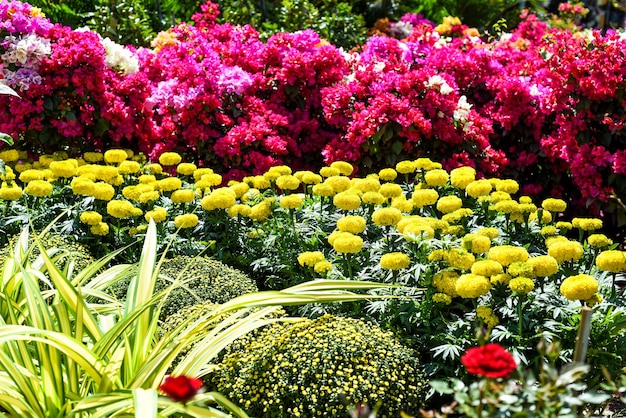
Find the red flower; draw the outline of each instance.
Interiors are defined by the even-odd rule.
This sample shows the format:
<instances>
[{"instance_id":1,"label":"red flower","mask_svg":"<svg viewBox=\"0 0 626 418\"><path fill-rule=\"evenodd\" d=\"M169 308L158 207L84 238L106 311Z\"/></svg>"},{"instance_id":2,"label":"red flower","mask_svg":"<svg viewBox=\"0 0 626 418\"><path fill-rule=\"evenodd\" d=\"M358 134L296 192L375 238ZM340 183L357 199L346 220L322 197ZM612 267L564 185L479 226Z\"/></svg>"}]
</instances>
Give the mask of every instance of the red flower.
<instances>
[{"instance_id":1,"label":"red flower","mask_svg":"<svg viewBox=\"0 0 626 418\"><path fill-rule=\"evenodd\" d=\"M185 403L192 399L199 391L203 385L202 380L197 378L189 377L183 375L179 376L167 376L164 381L158 388L167 396L176 401Z\"/></svg>"},{"instance_id":2,"label":"red flower","mask_svg":"<svg viewBox=\"0 0 626 418\"><path fill-rule=\"evenodd\" d=\"M506 377L516 368L516 364L511 354L498 344L492 343L468 349L461 359L462 364L466 367L469 373L492 378Z\"/></svg>"}]
</instances>

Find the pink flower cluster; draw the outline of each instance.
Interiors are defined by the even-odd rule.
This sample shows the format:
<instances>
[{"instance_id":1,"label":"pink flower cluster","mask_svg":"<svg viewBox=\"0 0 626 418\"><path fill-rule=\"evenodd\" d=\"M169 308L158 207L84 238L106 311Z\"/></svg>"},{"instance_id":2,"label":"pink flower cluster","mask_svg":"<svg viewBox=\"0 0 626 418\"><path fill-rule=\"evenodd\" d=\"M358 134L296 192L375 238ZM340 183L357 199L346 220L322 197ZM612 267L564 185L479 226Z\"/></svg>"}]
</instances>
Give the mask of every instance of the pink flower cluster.
<instances>
[{"instance_id":1,"label":"pink flower cluster","mask_svg":"<svg viewBox=\"0 0 626 418\"><path fill-rule=\"evenodd\" d=\"M156 159L162 152L174 150L186 154L185 158L221 170L227 178L264 172L271 165L288 164L296 169L314 167L337 160L347 160L366 170L388 166L399 160L424 156L442 160L446 168L470 164L483 174L517 178L527 193L571 194L573 199L606 201L615 191L616 178L626 178L626 141L624 136L626 76L626 39L615 32L572 31L551 27L529 13L515 30L492 41L481 40L477 32L452 19L437 26L414 14L390 25L390 36L374 35L359 51L343 52L310 30L276 34L264 42L253 27L216 23L218 5L207 1L189 24L181 24L158 36L151 49L116 46L94 33L51 24L25 2L0 0L0 53L5 81L19 89L22 98L0 97L4 106L12 110L0 116L0 129L41 153L64 147L88 150L119 146L132 147Z\"/></svg>"}]
</instances>

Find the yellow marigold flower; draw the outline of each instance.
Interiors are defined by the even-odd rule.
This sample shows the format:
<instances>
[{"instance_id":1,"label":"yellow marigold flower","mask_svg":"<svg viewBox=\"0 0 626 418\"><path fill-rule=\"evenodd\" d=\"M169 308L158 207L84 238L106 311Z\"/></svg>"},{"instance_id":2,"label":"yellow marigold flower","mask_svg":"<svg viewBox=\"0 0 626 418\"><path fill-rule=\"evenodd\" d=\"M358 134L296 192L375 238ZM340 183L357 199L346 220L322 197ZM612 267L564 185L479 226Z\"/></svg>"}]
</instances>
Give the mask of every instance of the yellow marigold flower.
<instances>
[{"instance_id":1,"label":"yellow marigold flower","mask_svg":"<svg viewBox=\"0 0 626 418\"><path fill-rule=\"evenodd\" d=\"M369 191L364 193L361 197L362 202L365 204L374 206L379 205L385 202L386 200L385 195L384 197L381 193L374 191Z\"/></svg>"},{"instance_id":2,"label":"yellow marigold flower","mask_svg":"<svg viewBox=\"0 0 626 418\"><path fill-rule=\"evenodd\" d=\"M56 177L60 177L67 178L73 177L77 172L77 166L68 161L54 161L50 163L49 167Z\"/></svg>"},{"instance_id":3,"label":"yellow marigold flower","mask_svg":"<svg viewBox=\"0 0 626 418\"><path fill-rule=\"evenodd\" d=\"M403 227L401 232L407 240L415 241L414 237L417 237L429 239L434 237L435 231L431 226L424 222L413 222Z\"/></svg>"},{"instance_id":4,"label":"yellow marigold flower","mask_svg":"<svg viewBox=\"0 0 626 418\"><path fill-rule=\"evenodd\" d=\"M545 243L546 247L549 247L556 242L569 242L568 238L564 236L558 235L554 235L556 236L549 236L545 239Z\"/></svg>"},{"instance_id":5,"label":"yellow marigold flower","mask_svg":"<svg viewBox=\"0 0 626 418\"><path fill-rule=\"evenodd\" d=\"M18 200L22 195L22 189L15 183L13 181L10 187L6 182L2 182L2 186L0 188L0 199L7 201L11 201Z\"/></svg>"},{"instance_id":6,"label":"yellow marigold flower","mask_svg":"<svg viewBox=\"0 0 626 418\"><path fill-rule=\"evenodd\" d=\"M570 300L574 301L578 300L583 301L592 298L598 289L598 281L592 276L585 274L581 274L573 276L567 277L560 286L560 291L563 296Z\"/></svg>"},{"instance_id":7,"label":"yellow marigold flower","mask_svg":"<svg viewBox=\"0 0 626 418\"><path fill-rule=\"evenodd\" d=\"M497 192L498 191L499 191L507 193L510 194L508 195L517 193L519 189L519 185L517 181L510 179L505 179L498 182L495 187Z\"/></svg>"},{"instance_id":8,"label":"yellow marigold flower","mask_svg":"<svg viewBox=\"0 0 626 418\"><path fill-rule=\"evenodd\" d=\"M160 164L156 163L145 164L144 169L150 174L155 175L159 175L163 173L163 168Z\"/></svg>"},{"instance_id":9,"label":"yellow marigold flower","mask_svg":"<svg viewBox=\"0 0 626 418\"><path fill-rule=\"evenodd\" d=\"M562 230L570 230L574 227L573 226L571 222L562 221L558 221L555 226L559 229Z\"/></svg>"},{"instance_id":10,"label":"yellow marigold flower","mask_svg":"<svg viewBox=\"0 0 626 418\"><path fill-rule=\"evenodd\" d=\"M93 171L97 179L108 182L112 179L118 178L119 174L117 167L113 166L93 166ZM86 166L85 169L90 168Z\"/></svg>"},{"instance_id":11,"label":"yellow marigold flower","mask_svg":"<svg viewBox=\"0 0 626 418\"><path fill-rule=\"evenodd\" d=\"M399 210L404 213L410 213L413 209L413 204L412 200L407 200L405 196L401 194L401 196L393 198L392 197L391 203L391 207L395 208Z\"/></svg>"},{"instance_id":12,"label":"yellow marigold flower","mask_svg":"<svg viewBox=\"0 0 626 418\"><path fill-rule=\"evenodd\" d=\"M617 250L607 250L602 252L597 256L596 261L596 266L602 271L606 271L615 273L626 272L626 252Z\"/></svg>"},{"instance_id":13,"label":"yellow marigold flower","mask_svg":"<svg viewBox=\"0 0 626 418\"><path fill-rule=\"evenodd\" d=\"M172 193L171 198L172 202L176 204L185 203L189 203L194 201L195 195L194 191L190 189L178 189L180 190L176 190Z\"/></svg>"},{"instance_id":14,"label":"yellow marigold flower","mask_svg":"<svg viewBox=\"0 0 626 418\"><path fill-rule=\"evenodd\" d=\"M20 162L16 164L14 168L16 172L21 173L29 169L32 169L32 164L30 163L24 162Z\"/></svg>"},{"instance_id":15,"label":"yellow marigold flower","mask_svg":"<svg viewBox=\"0 0 626 418\"><path fill-rule=\"evenodd\" d=\"M313 267L317 263L325 260L323 253L319 251L308 251L302 253L298 255L297 259L300 266L306 266Z\"/></svg>"},{"instance_id":16,"label":"yellow marigold flower","mask_svg":"<svg viewBox=\"0 0 626 418\"><path fill-rule=\"evenodd\" d=\"M453 298L459 296L456 289L456 282L460 276L456 272L448 270L444 270L439 272L433 276L432 285L440 292L448 295Z\"/></svg>"},{"instance_id":17,"label":"yellow marigold flower","mask_svg":"<svg viewBox=\"0 0 626 418\"><path fill-rule=\"evenodd\" d=\"M417 189L414 190L411 198L413 203L415 207L422 208L422 207L435 204L439 200L439 195L437 191L433 189Z\"/></svg>"},{"instance_id":18,"label":"yellow marigold flower","mask_svg":"<svg viewBox=\"0 0 626 418\"><path fill-rule=\"evenodd\" d=\"M493 210L506 214L512 214L518 212L520 208L519 207L519 203L513 200L505 200L497 202L493 207Z\"/></svg>"},{"instance_id":19,"label":"yellow marigold flower","mask_svg":"<svg viewBox=\"0 0 626 418\"><path fill-rule=\"evenodd\" d=\"M302 206L304 199L304 195L299 193L297 194L292 194L280 197L279 203L280 207L287 209L296 209Z\"/></svg>"},{"instance_id":20,"label":"yellow marigold flower","mask_svg":"<svg viewBox=\"0 0 626 418\"><path fill-rule=\"evenodd\" d=\"M444 293L434 293L432 297L433 302L442 304L447 305L451 304L452 300L451 296L448 295Z\"/></svg>"},{"instance_id":21,"label":"yellow marigold flower","mask_svg":"<svg viewBox=\"0 0 626 418\"><path fill-rule=\"evenodd\" d=\"M441 168L441 164L436 162L434 162L429 158L419 158L414 161L415 169L418 170L424 170L426 171L435 169L439 169Z\"/></svg>"},{"instance_id":22,"label":"yellow marigold flower","mask_svg":"<svg viewBox=\"0 0 626 418\"><path fill-rule=\"evenodd\" d=\"M0 151L0 160L4 161L6 163L14 162L19 160L19 151L18 151L14 149L8 149L10 150L6 150Z\"/></svg>"},{"instance_id":23,"label":"yellow marigold flower","mask_svg":"<svg viewBox=\"0 0 626 418\"><path fill-rule=\"evenodd\" d=\"M322 177L325 178L336 176L340 176L341 172L337 168L331 167L322 167L319 172Z\"/></svg>"},{"instance_id":24,"label":"yellow marigold flower","mask_svg":"<svg viewBox=\"0 0 626 418\"><path fill-rule=\"evenodd\" d=\"M175 152L165 152L159 156L159 163L163 166L174 166L179 164L182 160L182 159L181 155Z\"/></svg>"},{"instance_id":25,"label":"yellow marigold flower","mask_svg":"<svg viewBox=\"0 0 626 418\"><path fill-rule=\"evenodd\" d=\"M332 270L332 263L328 261L325 260L317 262L314 266L314 271L319 274L324 275L330 271Z\"/></svg>"},{"instance_id":26,"label":"yellow marigold flower","mask_svg":"<svg viewBox=\"0 0 626 418\"><path fill-rule=\"evenodd\" d=\"M491 245L491 239L487 236L476 233L472 233L470 234L466 234L462 239L462 245L464 249L474 254L482 254L486 252L490 249Z\"/></svg>"},{"instance_id":27,"label":"yellow marigold flower","mask_svg":"<svg viewBox=\"0 0 626 418\"><path fill-rule=\"evenodd\" d=\"M53 190L53 186L48 182L44 180L33 180L28 183L24 189L24 193L27 194L39 197L49 196Z\"/></svg>"},{"instance_id":28,"label":"yellow marigold flower","mask_svg":"<svg viewBox=\"0 0 626 418\"><path fill-rule=\"evenodd\" d=\"M491 283L487 277L469 273L460 276L456 281L456 290L459 296L465 299L475 299L488 293L491 288Z\"/></svg>"},{"instance_id":29,"label":"yellow marigold flower","mask_svg":"<svg viewBox=\"0 0 626 418\"><path fill-rule=\"evenodd\" d=\"M88 225L98 225L101 221L102 223L102 215L97 212L93 211L86 211L81 213L80 217L80 221Z\"/></svg>"},{"instance_id":30,"label":"yellow marigold flower","mask_svg":"<svg viewBox=\"0 0 626 418\"><path fill-rule=\"evenodd\" d=\"M509 284L509 288L514 292L520 294L527 294L534 289L534 283L531 278L523 277L517 277L510 280Z\"/></svg>"},{"instance_id":31,"label":"yellow marigold flower","mask_svg":"<svg viewBox=\"0 0 626 418\"><path fill-rule=\"evenodd\" d=\"M342 218L338 219L337 223L337 227L340 231L345 232L349 232L354 234L358 234L364 231L366 227L366 220L362 216L350 215Z\"/></svg>"},{"instance_id":32,"label":"yellow marigold flower","mask_svg":"<svg viewBox=\"0 0 626 418\"><path fill-rule=\"evenodd\" d=\"M462 207L462 201L459 197L455 196L442 196L437 202L436 209L445 214L450 213Z\"/></svg>"},{"instance_id":33,"label":"yellow marigold flower","mask_svg":"<svg viewBox=\"0 0 626 418\"><path fill-rule=\"evenodd\" d=\"M446 185L449 179L449 174L445 170L441 169L432 169L434 170L427 171L424 175L424 179L427 185L431 187L442 186Z\"/></svg>"},{"instance_id":34,"label":"yellow marigold flower","mask_svg":"<svg viewBox=\"0 0 626 418\"><path fill-rule=\"evenodd\" d=\"M83 156L83 158L86 162L91 163L95 163L100 162L104 160L104 157L102 153L98 152L85 152Z\"/></svg>"},{"instance_id":35,"label":"yellow marigold flower","mask_svg":"<svg viewBox=\"0 0 626 418\"><path fill-rule=\"evenodd\" d=\"M112 216L119 219L124 219L132 216L134 207L130 202L123 200L110 200L107 205L107 213Z\"/></svg>"},{"instance_id":36,"label":"yellow marigold flower","mask_svg":"<svg viewBox=\"0 0 626 418\"><path fill-rule=\"evenodd\" d=\"M115 194L115 190L112 186L107 183L101 182L96 182L94 184L93 197L98 200L109 201L113 198Z\"/></svg>"},{"instance_id":37,"label":"yellow marigold flower","mask_svg":"<svg viewBox=\"0 0 626 418\"><path fill-rule=\"evenodd\" d=\"M552 198L547 198L541 204L542 208L548 211L556 213L559 212L564 212L567 206L567 204L564 200L560 199Z\"/></svg>"},{"instance_id":38,"label":"yellow marigold flower","mask_svg":"<svg viewBox=\"0 0 626 418\"><path fill-rule=\"evenodd\" d=\"M402 218L402 214L399 210L394 208L389 207L387 208L380 208L376 210L372 213L372 221L378 226L392 226L397 224Z\"/></svg>"},{"instance_id":39,"label":"yellow marigold flower","mask_svg":"<svg viewBox=\"0 0 626 418\"><path fill-rule=\"evenodd\" d=\"M446 260L451 267L463 270L470 270L475 261L475 256L468 252L463 249L457 248L451 248L447 253Z\"/></svg>"},{"instance_id":40,"label":"yellow marigold flower","mask_svg":"<svg viewBox=\"0 0 626 418\"><path fill-rule=\"evenodd\" d=\"M228 185L229 188L235 193L235 198L240 198L246 193L250 190L250 186L246 183L242 182L236 182Z\"/></svg>"},{"instance_id":41,"label":"yellow marigold flower","mask_svg":"<svg viewBox=\"0 0 626 418\"><path fill-rule=\"evenodd\" d=\"M584 231L593 231L602 228L602 220L595 218L573 218L572 223L573 227L580 229Z\"/></svg>"},{"instance_id":42,"label":"yellow marigold flower","mask_svg":"<svg viewBox=\"0 0 626 418\"><path fill-rule=\"evenodd\" d=\"M587 239L588 245L594 248L603 248L609 246L613 244L613 241L605 235L603 234L591 234Z\"/></svg>"},{"instance_id":43,"label":"yellow marigold flower","mask_svg":"<svg viewBox=\"0 0 626 418\"><path fill-rule=\"evenodd\" d=\"M34 180L43 180L44 178L44 174L42 170L34 169L30 169L23 171L19 176L19 180L23 182L23 183L27 183Z\"/></svg>"},{"instance_id":44,"label":"yellow marigold flower","mask_svg":"<svg viewBox=\"0 0 626 418\"><path fill-rule=\"evenodd\" d=\"M92 225L90 228L90 232L95 235L102 236L106 236L109 232L109 226L107 223L101 222L96 225Z\"/></svg>"},{"instance_id":45,"label":"yellow marigold flower","mask_svg":"<svg viewBox=\"0 0 626 418\"><path fill-rule=\"evenodd\" d=\"M264 222L271 214L271 203L267 200L265 200L251 207L251 212L250 210L249 218L254 220L258 222Z\"/></svg>"},{"instance_id":46,"label":"yellow marigold flower","mask_svg":"<svg viewBox=\"0 0 626 418\"><path fill-rule=\"evenodd\" d=\"M494 285L503 285L507 286L512 278L509 274L505 273L501 273L501 274L494 275L490 277L490 282Z\"/></svg>"},{"instance_id":47,"label":"yellow marigold flower","mask_svg":"<svg viewBox=\"0 0 626 418\"><path fill-rule=\"evenodd\" d=\"M378 190L378 192L387 198L394 198L398 197L403 196L403 191L401 187L397 184L395 183L384 183L386 184L382 184Z\"/></svg>"},{"instance_id":48,"label":"yellow marigold flower","mask_svg":"<svg viewBox=\"0 0 626 418\"><path fill-rule=\"evenodd\" d=\"M568 261L577 261L582 257L583 253L583 246L577 241L567 240L565 241L559 241L552 243L548 246L548 254L556 259L559 264Z\"/></svg>"},{"instance_id":49,"label":"yellow marigold flower","mask_svg":"<svg viewBox=\"0 0 626 418\"><path fill-rule=\"evenodd\" d=\"M357 190L363 193L368 192L377 192L381 187L381 185L377 178L367 177L369 178L356 178L352 180L352 187Z\"/></svg>"},{"instance_id":50,"label":"yellow marigold flower","mask_svg":"<svg viewBox=\"0 0 626 418\"><path fill-rule=\"evenodd\" d=\"M335 191L331 185L325 183L321 183L313 186L312 190L311 190L313 195L324 197L332 197L335 195Z\"/></svg>"},{"instance_id":51,"label":"yellow marigold flower","mask_svg":"<svg viewBox=\"0 0 626 418\"><path fill-rule=\"evenodd\" d=\"M156 183L156 187L160 190L165 192L177 190L182 187L182 182L179 178L175 177L169 177L158 180Z\"/></svg>"},{"instance_id":52,"label":"yellow marigold flower","mask_svg":"<svg viewBox=\"0 0 626 418\"><path fill-rule=\"evenodd\" d=\"M251 208L249 205L245 204L234 204L233 206L229 207L227 211L229 216L234 218L240 216L247 217L249 216L251 212Z\"/></svg>"},{"instance_id":53,"label":"yellow marigold flower","mask_svg":"<svg viewBox=\"0 0 626 418\"><path fill-rule=\"evenodd\" d=\"M353 173L354 167L350 163L342 161L336 161L331 163L330 167L338 169L340 173L341 174L345 176L349 176Z\"/></svg>"},{"instance_id":54,"label":"yellow marigold flower","mask_svg":"<svg viewBox=\"0 0 626 418\"><path fill-rule=\"evenodd\" d=\"M486 236L492 240L496 239L500 234L499 230L497 228L489 227L487 228L482 228L478 230L475 232L477 235L481 235Z\"/></svg>"},{"instance_id":55,"label":"yellow marigold flower","mask_svg":"<svg viewBox=\"0 0 626 418\"><path fill-rule=\"evenodd\" d=\"M484 324L490 329L498 325L499 321L498 317L493 313L492 309L487 306L478 306L476 309L476 315L478 319L481 319Z\"/></svg>"},{"instance_id":56,"label":"yellow marigold flower","mask_svg":"<svg viewBox=\"0 0 626 418\"><path fill-rule=\"evenodd\" d=\"M385 181L394 181L397 177L398 174L396 170L392 168L385 168L381 170L380 170L378 174L380 180Z\"/></svg>"},{"instance_id":57,"label":"yellow marigold flower","mask_svg":"<svg viewBox=\"0 0 626 418\"><path fill-rule=\"evenodd\" d=\"M489 196L489 201L494 204L495 204L501 201L510 200L511 198L510 194L507 193L503 191L493 191Z\"/></svg>"},{"instance_id":58,"label":"yellow marigold flower","mask_svg":"<svg viewBox=\"0 0 626 418\"><path fill-rule=\"evenodd\" d=\"M149 222L151 218L155 223L159 223L165 221L167 217L167 211L165 208L161 207L155 207L155 208L145 213L144 218L147 222Z\"/></svg>"},{"instance_id":59,"label":"yellow marigold flower","mask_svg":"<svg viewBox=\"0 0 626 418\"><path fill-rule=\"evenodd\" d=\"M290 167L285 165L280 165L276 166L270 167L267 173L272 173L273 177L276 172L279 176L284 175L291 175L292 171Z\"/></svg>"},{"instance_id":60,"label":"yellow marigold flower","mask_svg":"<svg viewBox=\"0 0 626 418\"><path fill-rule=\"evenodd\" d=\"M507 269L507 273L513 277L518 277L520 276L525 277L529 277L533 275L533 268L531 264L527 262L519 262L519 261L510 264Z\"/></svg>"},{"instance_id":61,"label":"yellow marigold flower","mask_svg":"<svg viewBox=\"0 0 626 418\"><path fill-rule=\"evenodd\" d=\"M363 242L362 238L356 235L346 232L341 232L333 241L332 245L335 251L339 253L355 253L360 251L363 246Z\"/></svg>"},{"instance_id":62,"label":"yellow marigold flower","mask_svg":"<svg viewBox=\"0 0 626 418\"><path fill-rule=\"evenodd\" d=\"M552 225L548 225L541 228L541 232L540 230L541 235L546 236L552 236L557 234L558 232L556 227Z\"/></svg>"},{"instance_id":63,"label":"yellow marigold flower","mask_svg":"<svg viewBox=\"0 0 626 418\"><path fill-rule=\"evenodd\" d=\"M181 163L177 165L176 170L177 174L182 175L192 176L198 167L195 164L191 163Z\"/></svg>"},{"instance_id":64,"label":"yellow marigold flower","mask_svg":"<svg viewBox=\"0 0 626 418\"><path fill-rule=\"evenodd\" d=\"M348 191L344 191L336 194L333 198L333 204L337 207L343 210L355 210L360 206L361 202L361 198L356 194Z\"/></svg>"},{"instance_id":65,"label":"yellow marigold flower","mask_svg":"<svg viewBox=\"0 0 626 418\"><path fill-rule=\"evenodd\" d=\"M300 180L303 184L310 185L315 185L320 184L323 180L321 175L309 171L305 171L302 175L301 179Z\"/></svg>"},{"instance_id":66,"label":"yellow marigold flower","mask_svg":"<svg viewBox=\"0 0 626 418\"><path fill-rule=\"evenodd\" d=\"M603 297L598 293L595 293L593 296L588 299L585 300L585 304L590 307L593 307L603 301Z\"/></svg>"},{"instance_id":67,"label":"yellow marigold flower","mask_svg":"<svg viewBox=\"0 0 626 418\"><path fill-rule=\"evenodd\" d=\"M409 174L415 172L416 168L415 162L406 160L407 161L402 161L397 163L395 167L395 169L398 173L403 174Z\"/></svg>"},{"instance_id":68,"label":"yellow marigold flower","mask_svg":"<svg viewBox=\"0 0 626 418\"><path fill-rule=\"evenodd\" d=\"M502 266L508 266L515 262L522 262L528 260L528 253L526 249L522 247L513 246L509 245L502 245L500 246L495 246L490 248L487 255L487 259L492 260L498 261Z\"/></svg>"},{"instance_id":69,"label":"yellow marigold flower","mask_svg":"<svg viewBox=\"0 0 626 418\"><path fill-rule=\"evenodd\" d=\"M128 154L122 149L110 149L112 150L107 150L104 154L104 161L109 164L117 164L128 159Z\"/></svg>"},{"instance_id":70,"label":"yellow marigold flower","mask_svg":"<svg viewBox=\"0 0 626 418\"><path fill-rule=\"evenodd\" d=\"M392 270L398 270L406 268L410 265L410 257L402 252L393 252L382 255L380 262L380 266L385 269Z\"/></svg>"},{"instance_id":71,"label":"yellow marigold flower","mask_svg":"<svg viewBox=\"0 0 626 418\"><path fill-rule=\"evenodd\" d=\"M492 186L489 180L482 179L480 180L475 180L470 183L465 187L465 191L468 196L475 198L482 196L488 196L492 190Z\"/></svg>"},{"instance_id":72,"label":"yellow marigold flower","mask_svg":"<svg viewBox=\"0 0 626 418\"><path fill-rule=\"evenodd\" d=\"M352 183L349 178L342 176L333 176L327 178L323 183L330 185L334 189L335 193L339 193L347 190L351 187Z\"/></svg>"},{"instance_id":73,"label":"yellow marigold flower","mask_svg":"<svg viewBox=\"0 0 626 418\"><path fill-rule=\"evenodd\" d=\"M174 223L177 228L184 229L192 228L198 225L199 219L197 215L193 214L182 214L175 217ZM169 165L174 165L173 163Z\"/></svg>"},{"instance_id":74,"label":"yellow marigold flower","mask_svg":"<svg viewBox=\"0 0 626 418\"><path fill-rule=\"evenodd\" d=\"M291 175L280 175L276 180L276 185L282 190L296 190L300 186L300 182L295 176Z\"/></svg>"},{"instance_id":75,"label":"yellow marigold flower","mask_svg":"<svg viewBox=\"0 0 626 418\"><path fill-rule=\"evenodd\" d=\"M70 184L73 194L77 195L88 196L93 196L95 185L94 181L90 178L81 176L80 177L76 177L72 180Z\"/></svg>"},{"instance_id":76,"label":"yellow marigold flower","mask_svg":"<svg viewBox=\"0 0 626 418\"><path fill-rule=\"evenodd\" d=\"M227 188L221 188L212 192L204 197L201 201L201 205L203 209L209 211L219 209L227 209L235 204L236 200L235 193L231 190Z\"/></svg>"},{"instance_id":77,"label":"yellow marigold flower","mask_svg":"<svg viewBox=\"0 0 626 418\"><path fill-rule=\"evenodd\" d=\"M455 224L461 222L463 218L473 215L473 210L466 208L461 208L449 213L443 215L441 219L446 222L450 224Z\"/></svg>"},{"instance_id":78,"label":"yellow marigold flower","mask_svg":"<svg viewBox=\"0 0 626 418\"><path fill-rule=\"evenodd\" d=\"M552 222L552 216L551 212L543 210L539 211L537 211L530 214L529 219L528 217L529 222L532 222L538 220L539 213L540 211L541 217L541 223L543 224L547 224L551 222Z\"/></svg>"},{"instance_id":79,"label":"yellow marigold flower","mask_svg":"<svg viewBox=\"0 0 626 418\"><path fill-rule=\"evenodd\" d=\"M193 174L194 180L197 181L201 179L204 175L209 174L214 174L214 170L208 167L203 167L195 170Z\"/></svg>"},{"instance_id":80,"label":"yellow marigold flower","mask_svg":"<svg viewBox=\"0 0 626 418\"><path fill-rule=\"evenodd\" d=\"M496 261L492 260L480 260L474 262L471 267L471 273L474 274L489 277L503 273L503 266Z\"/></svg>"},{"instance_id":81,"label":"yellow marigold flower","mask_svg":"<svg viewBox=\"0 0 626 418\"><path fill-rule=\"evenodd\" d=\"M150 190L142 192L141 192L138 198L137 197L137 201L141 203L145 203L152 202L158 199L160 195L158 191L154 190Z\"/></svg>"},{"instance_id":82,"label":"yellow marigold flower","mask_svg":"<svg viewBox=\"0 0 626 418\"><path fill-rule=\"evenodd\" d=\"M119 174L124 175L134 174L140 172L141 168L140 164L136 161L126 160L127 161L122 161L118 166L118 170Z\"/></svg>"},{"instance_id":83,"label":"yellow marigold flower","mask_svg":"<svg viewBox=\"0 0 626 418\"><path fill-rule=\"evenodd\" d=\"M549 255L543 255L539 256L530 257L527 262L532 268L532 277L548 277L553 275L557 273L559 267L557 260L553 257Z\"/></svg>"}]
</instances>

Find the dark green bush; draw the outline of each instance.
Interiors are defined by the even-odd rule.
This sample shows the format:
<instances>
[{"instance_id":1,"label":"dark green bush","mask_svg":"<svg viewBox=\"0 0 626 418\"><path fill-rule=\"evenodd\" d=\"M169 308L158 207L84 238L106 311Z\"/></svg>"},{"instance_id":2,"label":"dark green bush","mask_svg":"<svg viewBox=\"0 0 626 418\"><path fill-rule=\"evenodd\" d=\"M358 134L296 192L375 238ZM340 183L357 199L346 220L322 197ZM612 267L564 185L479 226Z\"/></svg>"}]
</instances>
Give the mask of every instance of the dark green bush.
<instances>
[{"instance_id":1,"label":"dark green bush","mask_svg":"<svg viewBox=\"0 0 626 418\"><path fill-rule=\"evenodd\" d=\"M401 410L415 415L423 403L426 384L418 363L418 353L400 343L391 333L382 331L379 327L361 320L325 315L314 320L306 319L292 323L278 323L265 328L255 335L247 336L229 347L216 372L208 376L207 385L218 390L240 405L252 416L274 417L315 416L337 417L346 416L350 407L359 404L380 405L377 417L398 417Z\"/></svg>"}]
</instances>

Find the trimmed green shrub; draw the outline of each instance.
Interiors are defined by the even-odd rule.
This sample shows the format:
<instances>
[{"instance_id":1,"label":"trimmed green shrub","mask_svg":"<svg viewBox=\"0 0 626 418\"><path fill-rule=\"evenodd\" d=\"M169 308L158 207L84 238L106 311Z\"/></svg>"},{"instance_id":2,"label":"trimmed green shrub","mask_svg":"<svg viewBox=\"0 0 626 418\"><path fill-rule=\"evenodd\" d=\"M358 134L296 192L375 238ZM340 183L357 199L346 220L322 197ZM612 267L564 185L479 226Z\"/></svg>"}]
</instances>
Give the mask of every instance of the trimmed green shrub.
<instances>
[{"instance_id":1,"label":"trimmed green shrub","mask_svg":"<svg viewBox=\"0 0 626 418\"><path fill-rule=\"evenodd\" d=\"M418 353L402 344L392 333L383 331L377 326L361 320L325 315L314 320L306 319L291 323L277 323L262 330L256 335L249 335L237 341L228 348L215 373L208 376L206 384L222 393L240 405L252 416L275 417L313 416L332 417L347 415L351 407L359 404L380 405L377 417L398 417L401 411L416 413L423 404L426 384L418 363Z\"/></svg>"},{"instance_id":2,"label":"trimmed green shrub","mask_svg":"<svg viewBox=\"0 0 626 418\"><path fill-rule=\"evenodd\" d=\"M166 259L162 264L155 287L156 293L168 287L173 282L179 279L179 285L172 290L165 301L161 316L167 318L179 312L184 308L207 302L222 304L242 294L258 291L258 287L247 275L220 262L207 257L178 256L172 259ZM110 291L120 299L124 299L127 291L128 281L120 283Z\"/></svg>"}]
</instances>

